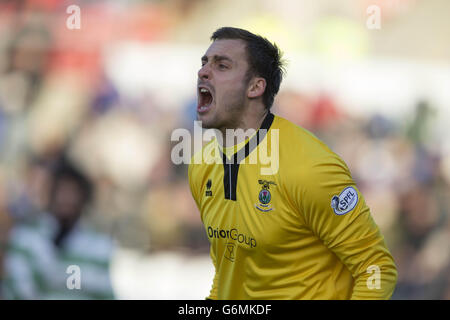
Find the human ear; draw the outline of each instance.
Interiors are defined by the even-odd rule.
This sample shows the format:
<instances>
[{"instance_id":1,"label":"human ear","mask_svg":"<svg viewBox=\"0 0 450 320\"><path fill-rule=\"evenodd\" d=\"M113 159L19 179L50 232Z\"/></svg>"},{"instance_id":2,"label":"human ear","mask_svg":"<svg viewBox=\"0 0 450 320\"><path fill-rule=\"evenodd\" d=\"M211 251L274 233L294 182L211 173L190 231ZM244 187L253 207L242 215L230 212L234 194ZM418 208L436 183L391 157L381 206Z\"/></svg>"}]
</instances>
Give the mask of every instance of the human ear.
<instances>
[{"instance_id":1,"label":"human ear","mask_svg":"<svg viewBox=\"0 0 450 320\"><path fill-rule=\"evenodd\" d=\"M254 77L256 78L253 78L248 89L247 94L248 98L256 98L263 95L266 87L266 81L264 78L258 77Z\"/></svg>"}]
</instances>

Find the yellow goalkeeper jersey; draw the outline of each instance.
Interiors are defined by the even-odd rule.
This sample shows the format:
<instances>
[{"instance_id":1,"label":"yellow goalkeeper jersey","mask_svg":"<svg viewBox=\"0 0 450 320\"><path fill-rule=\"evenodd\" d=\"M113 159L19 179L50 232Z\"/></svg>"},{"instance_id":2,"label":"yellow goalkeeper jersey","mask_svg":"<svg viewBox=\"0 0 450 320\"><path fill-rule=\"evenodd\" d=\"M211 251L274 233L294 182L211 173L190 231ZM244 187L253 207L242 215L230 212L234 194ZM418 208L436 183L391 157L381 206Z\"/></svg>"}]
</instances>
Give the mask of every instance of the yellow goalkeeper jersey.
<instances>
[{"instance_id":1,"label":"yellow goalkeeper jersey","mask_svg":"<svg viewBox=\"0 0 450 320\"><path fill-rule=\"evenodd\" d=\"M390 299L397 279L396 267L382 235L372 216L345 163L322 142L308 131L269 112L257 133L240 145L237 152L231 155L214 139L192 158L189 167L189 181L192 194L197 205L210 243L210 253L215 269L215 274L209 299Z\"/></svg>"}]
</instances>

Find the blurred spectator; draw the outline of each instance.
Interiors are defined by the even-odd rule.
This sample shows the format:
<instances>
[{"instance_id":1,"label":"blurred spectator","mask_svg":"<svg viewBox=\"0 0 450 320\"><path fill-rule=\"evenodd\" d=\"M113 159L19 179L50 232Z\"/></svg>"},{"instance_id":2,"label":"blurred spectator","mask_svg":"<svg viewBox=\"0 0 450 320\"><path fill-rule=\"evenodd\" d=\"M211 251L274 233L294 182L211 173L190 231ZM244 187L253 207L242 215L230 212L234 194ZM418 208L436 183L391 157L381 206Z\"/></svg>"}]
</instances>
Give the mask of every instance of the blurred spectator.
<instances>
[{"instance_id":1,"label":"blurred spectator","mask_svg":"<svg viewBox=\"0 0 450 320\"><path fill-rule=\"evenodd\" d=\"M7 112L12 114L21 112L26 110L39 92L40 88L50 55L51 43L52 39L49 30L44 25L33 23L20 28L17 33L13 35L6 53L6 61L4 71L0 81L0 94L3 106Z\"/></svg>"},{"instance_id":2,"label":"blurred spectator","mask_svg":"<svg viewBox=\"0 0 450 320\"><path fill-rule=\"evenodd\" d=\"M23 170L23 179L17 179L10 185L11 193L8 205L10 216L16 221L20 221L32 218L38 215L44 210L48 202L48 196L49 186L51 179L52 161L49 159L46 160L30 156Z\"/></svg>"},{"instance_id":3,"label":"blurred spectator","mask_svg":"<svg viewBox=\"0 0 450 320\"><path fill-rule=\"evenodd\" d=\"M80 219L92 196L92 185L86 176L67 161L62 161L55 170L51 187L48 212L42 214L17 225L11 231L5 257L5 277L3 285L3 296L7 299L113 299L113 293L109 275L109 263L112 250L112 243L110 239L87 226ZM69 289L67 282L71 272L68 267L74 265L80 268L80 289Z\"/></svg>"}]
</instances>

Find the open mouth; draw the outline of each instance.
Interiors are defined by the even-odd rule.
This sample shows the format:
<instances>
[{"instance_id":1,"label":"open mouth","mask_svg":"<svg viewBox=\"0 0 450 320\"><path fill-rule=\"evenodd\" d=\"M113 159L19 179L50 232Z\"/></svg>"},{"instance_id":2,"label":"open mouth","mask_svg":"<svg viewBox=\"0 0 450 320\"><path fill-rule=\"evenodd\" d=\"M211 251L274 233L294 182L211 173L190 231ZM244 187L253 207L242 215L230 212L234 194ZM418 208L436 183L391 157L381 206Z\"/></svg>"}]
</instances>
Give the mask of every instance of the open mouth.
<instances>
[{"instance_id":1,"label":"open mouth","mask_svg":"<svg viewBox=\"0 0 450 320\"><path fill-rule=\"evenodd\" d=\"M208 111L211 107L213 101L213 97L209 89L205 87L201 87L199 88L198 97L198 101L197 112L200 113L204 113Z\"/></svg>"}]
</instances>

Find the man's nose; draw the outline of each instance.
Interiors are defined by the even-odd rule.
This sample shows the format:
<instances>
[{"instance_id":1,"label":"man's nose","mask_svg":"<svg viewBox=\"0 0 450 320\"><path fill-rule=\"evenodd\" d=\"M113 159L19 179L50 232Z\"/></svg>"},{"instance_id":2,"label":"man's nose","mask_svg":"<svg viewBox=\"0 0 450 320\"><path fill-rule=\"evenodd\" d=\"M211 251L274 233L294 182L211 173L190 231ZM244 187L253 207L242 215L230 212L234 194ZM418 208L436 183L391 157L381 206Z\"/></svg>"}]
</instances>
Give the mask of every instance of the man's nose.
<instances>
[{"instance_id":1,"label":"man's nose","mask_svg":"<svg viewBox=\"0 0 450 320\"><path fill-rule=\"evenodd\" d=\"M211 78L210 69L209 65L206 62L206 64L202 66L198 72L198 75L199 79L206 80Z\"/></svg>"}]
</instances>

